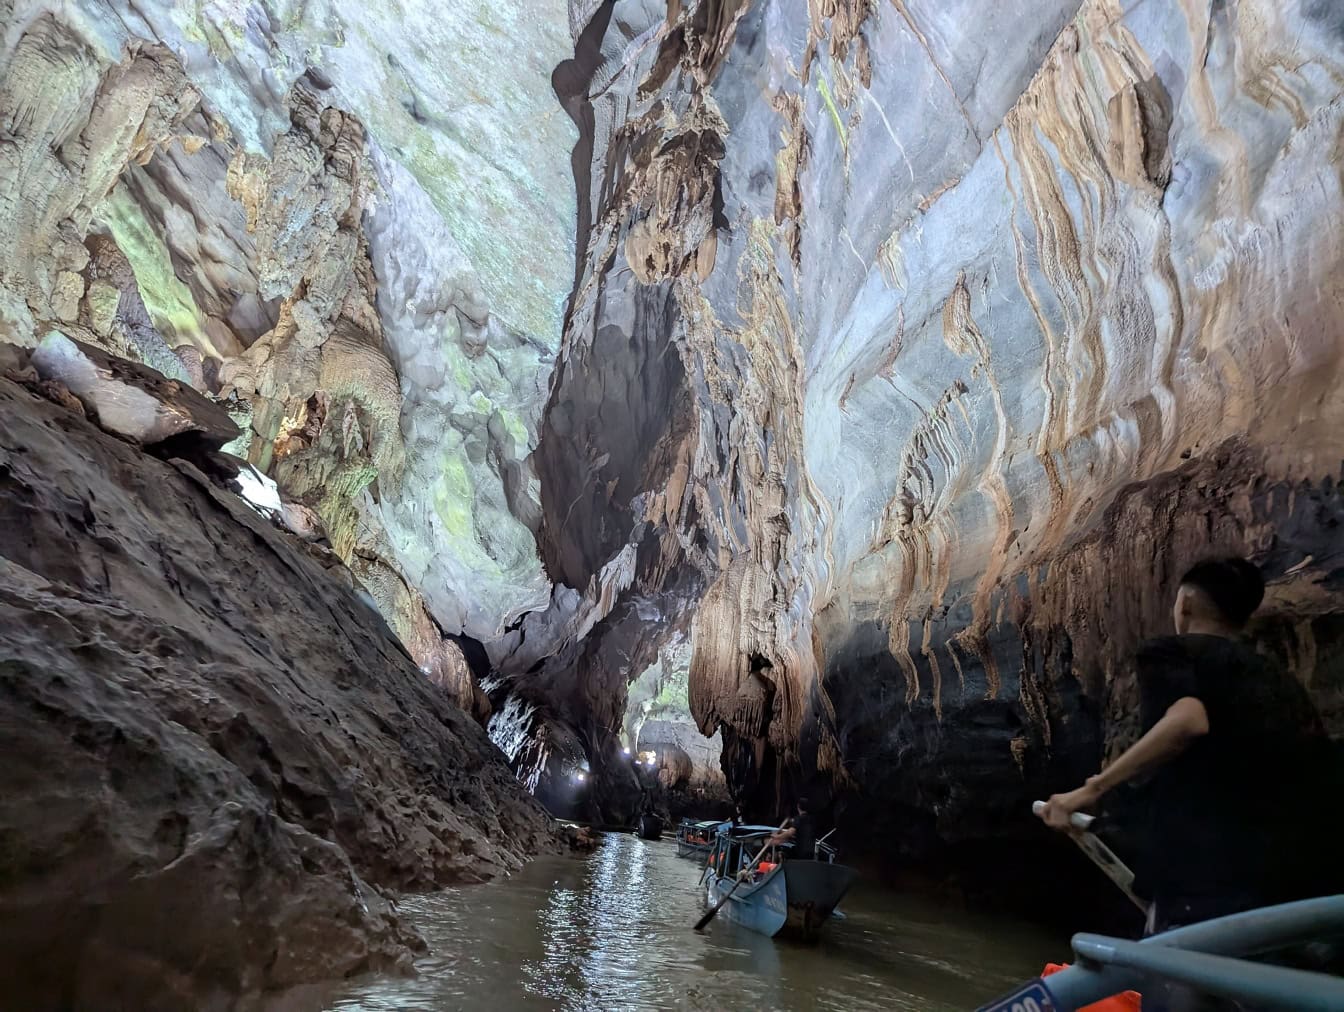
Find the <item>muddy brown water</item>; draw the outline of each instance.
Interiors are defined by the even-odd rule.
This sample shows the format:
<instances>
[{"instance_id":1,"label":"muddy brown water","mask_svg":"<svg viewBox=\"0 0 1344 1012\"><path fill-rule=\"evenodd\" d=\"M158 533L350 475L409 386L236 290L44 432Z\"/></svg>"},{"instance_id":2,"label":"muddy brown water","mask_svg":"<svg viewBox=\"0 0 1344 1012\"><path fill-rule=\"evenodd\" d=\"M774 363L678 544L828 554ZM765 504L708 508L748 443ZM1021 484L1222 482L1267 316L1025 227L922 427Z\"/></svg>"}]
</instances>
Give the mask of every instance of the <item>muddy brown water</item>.
<instances>
[{"instance_id":1,"label":"muddy brown water","mask_svg":"<svg viewBox=\"0 0 1344 1012\"><path fill-rule=\"evenodd\" d=\"M879 888L861 880L842 906L847 919L832 923L819 944L804 946L760 937L717 918L703 935L690 929L703 911L695 863L677 858L673 841L645 842L628 835L609 835L591 856L538 859L510 880L402 900L401 909L426 937L432 951L417 963L418 977L358 980L327 1005L334 1012L391 1012L397 1010L451 1010L601 1012L624 1010L830 1010L837 1012L967 1010L1039 972L1045 962L1067 956L1067 940L1024 922L978 916L952 906Z\"/></svg>"}]
</instances>

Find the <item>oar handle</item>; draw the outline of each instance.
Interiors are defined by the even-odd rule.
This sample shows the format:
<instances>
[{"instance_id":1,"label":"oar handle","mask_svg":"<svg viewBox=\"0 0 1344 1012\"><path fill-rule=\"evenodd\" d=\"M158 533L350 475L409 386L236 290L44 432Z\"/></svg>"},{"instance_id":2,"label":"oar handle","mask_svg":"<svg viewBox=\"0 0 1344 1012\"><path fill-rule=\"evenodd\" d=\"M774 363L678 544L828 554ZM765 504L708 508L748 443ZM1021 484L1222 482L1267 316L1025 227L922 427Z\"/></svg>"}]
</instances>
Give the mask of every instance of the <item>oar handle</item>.
<instances>
[{"instance_id":1,"label":"oar handle","mask_svg":"<svg viewBox=\"0 0 1344 1012\"><path fill-rule=\"evenodd\" d=\"M1148 913L1148 903L1133 891L1134 874L1102 841L1088 831L1096 818L1082 813L1075 813L1071 816L1070 825L1076 831L1073 840L1085 853L1142 912ZM1047 803L1037 800L1033 805L1033 812L1040 815Z\"/></svg>"},{"instance_id":2,"label":"oar handle","mask_svg":"<svg viewBox=\"0 0 1344 1012\"><path fill-rule=\"evenodd\" d=\"M1089 829L1095 820L1094 816L1088 815L1080 812L1076 812L1071 816L1070 823L1071 827L1080 831L1085 831ZM1033 803L1032 808L1033 813L1038 816L1042 814L1046 807L1046 802L1038 800Z\"/></svg>"}]
</instances>

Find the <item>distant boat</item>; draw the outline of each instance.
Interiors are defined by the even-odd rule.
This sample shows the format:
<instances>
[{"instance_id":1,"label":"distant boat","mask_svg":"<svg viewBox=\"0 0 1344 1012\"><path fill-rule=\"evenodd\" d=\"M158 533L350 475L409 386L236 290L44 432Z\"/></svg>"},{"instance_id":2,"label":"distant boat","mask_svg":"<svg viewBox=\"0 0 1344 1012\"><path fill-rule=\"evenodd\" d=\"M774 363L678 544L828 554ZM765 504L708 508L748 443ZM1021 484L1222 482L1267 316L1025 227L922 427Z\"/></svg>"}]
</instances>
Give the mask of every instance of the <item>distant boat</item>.
<instances>
[{"instance_id":1,"label":"distant boat","mask_svg":"<svg viewBox=\"0 0 1344 1012\"><path fill-rule=\"evenodd\" d=\"M835 850L824 844L817 845L817 860L804 860L788 858L789 844L782 844L771 855L779 860L761 861L726 902L718 915L770 937L782 934L806 940L814 939L835 913L835 909L858 876L854 869L834 863ZM708 904L715 905L728 895L737 881L735 872L753 859L774 831L774 827L742 826L725 828L717 834L703 876Z\"/></svg>"},{"instance_id":2,"label":"distant boat","mask_svg":"<svg viewBox=\"0 0 1344 1012\"><path fill-rule=\"evenodd\" d=\"M682 820L677 829L677 857L694 858L702 860L709 854L720 828L731 824L722 821L712 820L696 822L688 818Z\"/></svg>"},{"instance_id":3,"label":"distant boat","mask_svg":"<svg viewBox=\"0 0 1344 1012\"><path fill-rule=\"evenodd\" d=\"M636 835L645 840L661 840L663 829L663 820L655 814L645 813L639 816L636 829Z\"/></svg>"}]
</instances>

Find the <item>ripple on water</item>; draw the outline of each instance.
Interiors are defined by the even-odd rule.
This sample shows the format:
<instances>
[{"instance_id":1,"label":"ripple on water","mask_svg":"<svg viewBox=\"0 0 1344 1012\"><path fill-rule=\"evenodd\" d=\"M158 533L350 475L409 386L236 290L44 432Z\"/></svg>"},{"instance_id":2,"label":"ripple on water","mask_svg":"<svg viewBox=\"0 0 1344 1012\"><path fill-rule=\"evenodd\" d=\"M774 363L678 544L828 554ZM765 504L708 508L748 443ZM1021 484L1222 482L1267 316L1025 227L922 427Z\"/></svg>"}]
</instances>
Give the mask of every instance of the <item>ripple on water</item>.
<instances>
[{"instance_id":1,"label":"ripple on water","mask_svg":"<svg viewBox=\"0 0 1344 1012\"><path fill-rule=\"evenodd\" d=\"M963 1010L1039 971L1043 963L1068 951L1058 941L1029 927L984 919L860 883L844 905L849 919L832 924L818 946L802 946L767 939L718 920L702 935L690 929L703 911L695 864L676 858L672 841L649 843L627 835L611 835L587 858L541 858L511 880L404 899L400 906L430 942L430 954L417 963L417 978L376 978L356 982L328 1007L336 1012L390 1012L455 1010L601 1012L616 1010L800 1010L834 1012Z\"/></svg>"}]
</instances>

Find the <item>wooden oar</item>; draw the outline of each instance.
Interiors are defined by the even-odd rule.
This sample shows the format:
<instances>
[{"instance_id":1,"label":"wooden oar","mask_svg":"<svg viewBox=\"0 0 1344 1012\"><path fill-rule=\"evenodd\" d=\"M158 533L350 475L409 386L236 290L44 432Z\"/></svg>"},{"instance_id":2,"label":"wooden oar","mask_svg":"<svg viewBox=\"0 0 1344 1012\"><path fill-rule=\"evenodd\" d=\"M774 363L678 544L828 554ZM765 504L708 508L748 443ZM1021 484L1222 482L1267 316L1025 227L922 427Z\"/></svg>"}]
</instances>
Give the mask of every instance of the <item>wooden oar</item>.
<instances>
[{"instance_id":1,"label":"wooden oar","mask_svg":"<svg viewBox=\"0 0 1344 1012\"><path fill-rule=\"evenodd\" d=\"M1142 912L1148 914L1149 905L1133 892L1134 874L1114 853L1107 845L1089 831L1096 817L1076 812L1070 818L1071 836L1080 848ZM1046 807L1046 802L1036 800L1032 807L1033 813L1039 816Z\"/></svg>"},{"instance_id":2,"label":"wooden oar","mask_svg":"<svg viewBox=\"0 0 1344 1012\"><path fill-rule=\"evenodd\" d=\"M745 875L757 864L768 849L775 834L773 832L765 844L752 860L737 873L737 880L733 886L714 907L709 910L694 926L695 931L702 931L728 901L745 879ZM782 823L775 833L782 831L784 827Z\"/></svg>"}]
</instances>

